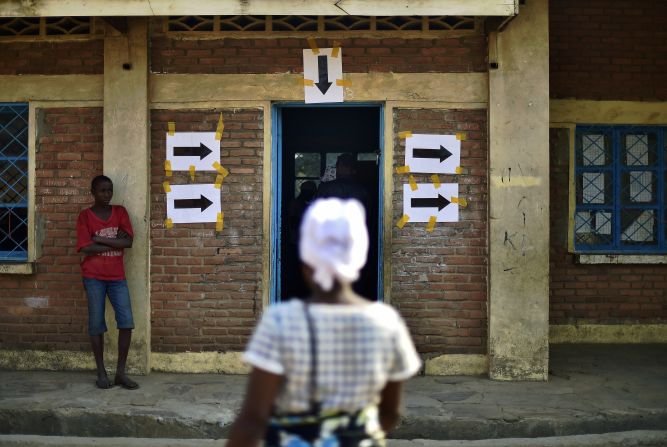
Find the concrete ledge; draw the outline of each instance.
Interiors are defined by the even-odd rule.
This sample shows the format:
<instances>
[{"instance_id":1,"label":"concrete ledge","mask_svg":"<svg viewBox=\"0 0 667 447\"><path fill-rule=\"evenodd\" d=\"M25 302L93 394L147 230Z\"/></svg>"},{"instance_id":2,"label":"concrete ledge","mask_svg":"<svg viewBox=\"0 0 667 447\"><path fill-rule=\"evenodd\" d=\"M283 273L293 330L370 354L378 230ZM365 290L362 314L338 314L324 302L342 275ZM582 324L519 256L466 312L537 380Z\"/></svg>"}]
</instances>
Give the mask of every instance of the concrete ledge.
<instances>
[{"instance_id":1,"label":"concrete ledge","mask_svg":"<svg viewBox=\"0 0 667 447\"><path fill-rule=\"evenodd\" d=\"M580 264L667 264L667 255L615 255L601 254L597 255L593 254L582 254L580 255L576 255L576 261Z\"/></svg>"},{"instance_id":2,"label":"concrete ledge","mask_svg":"<svg viewBox=\"0 0 667 447\"><path fill-rule=\"evenodd\" d=\"M661 125L667 123L667 102L614 101L604 101L561 99L550 99L550 122L555 123L575 123L598 124L620 124Z\"/></svg>"},{"instance_id":3,"label":"concrete ledge","mask_svg":"<svg viewBox=\"0 0 667 447\"><path fill-rule=\"evenodd\" d=\"M34 273L34 263L8 263L6 264L0 264L0 274L20 274L25 275Z\"/></svg>"},{"instance_id":4,"label":"concrete ledge","mask_svg":"<svg viewBox=\"0 0 667 447\"><path fill-rule=\"evenodd\" d=\"M18 0L6 0L0 3L0 15L12 17L35 16L156 16L183 15L287 15L291 14L308 15L338 15L342 14L357 15L454 15L511 16L518 13L518 2L514 0L422 0L418 2L406 0L319 0L283 2L271 0L242 1L238 0L198 0L143 1L116 2L105 0L89 0L84 2L68 0L44 0L27 2Z\"/></svg>"},{"instance_id":5,"label":"concrete ledge","mask_svg":"<svg viewBox=\"0 0 667 447\"><path fill-rule=\"evenodd\" d=\"M440 375L444 376L461 375L480 375L488 373L488 357L485 355L448 354L425 360L425 375Z\"/></svg>"},{"instance_id":6,"label":"concrete ledge","mask_svg":"<svg viewBox=\"0 0 667 447\"><path fill-rule=\"evenodd\" d=\"M180 353L157 353L153 352L151 355L151 370L163 372L186 373L213 373L236 374L246 374L250 372L250 367L242 362L242 352L204 352L196 353L192 352Z\"/></svg>"},{"instance_id":7,"label":"concrete ledge","mask_svg":"<svg viewBox=\"0 0 667 447\"><path fill-rule=\"evenodd\" d=\"M304 101L304 89L297 86L304 75L284 73L273 74L153 74L149 75L150 100L152 104L209 101L213 98L222 98L226 101L265 101L269 98L274 101ZM427 102L488 103L488 73L346 73L345 78L353 84L345 89L345 101L412 101Z\"/></svg>"},{"instance_id":8,"label":"concrete ledge","mask_svg":"<svg viewBox=\"0 0 667 447\"><path fill-rule=\"evenodd\" d=\"M95 364L92 352L63 351L48 351L26 350L22 351L0 350L0 369L23 371L36 370L59 371L72 371L95 370Z\"/></svg>"},{"instance_id":9,"label":"concrete ledge","mask_svg":"<svg viewBox=\"0 0 667 447\"><path fill-rule=\"evenodd\" d=\"M22 102L38 100L45 101L86 100L103 100L103 75L1 75L0 80L1 89L0 100L8 102Z\"/></svg>"},{"instance_id":10,"label":"concrete ledge","mask_svg":"<svg viewBox=\"0 0 667 447\"><path fill-rule=\"evenodd\" d=\"M596 343L629 343L636 344L667 343L667 324L627 325L602 325L585 324L581 325L551 325L549 329L549 342L553 344Z\"/></svg>"}]
</instances>

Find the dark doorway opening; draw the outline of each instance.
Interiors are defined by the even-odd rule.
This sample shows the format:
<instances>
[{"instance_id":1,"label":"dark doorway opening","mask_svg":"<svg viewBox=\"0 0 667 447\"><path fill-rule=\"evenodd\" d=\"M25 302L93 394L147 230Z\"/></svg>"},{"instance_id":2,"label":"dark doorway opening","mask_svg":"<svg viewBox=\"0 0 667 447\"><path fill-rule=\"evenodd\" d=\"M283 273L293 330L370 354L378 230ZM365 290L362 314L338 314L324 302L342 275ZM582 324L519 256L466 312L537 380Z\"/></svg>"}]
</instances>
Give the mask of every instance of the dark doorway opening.
<instances>
[{"instance_id":1,"label":"dark doorway opening","mask_svg":"<svg viewBox=\"0 0 667 447\"><path fill-rule=\"evenodd\" d=\"M309 193L313 186L319 189L322 183L336 173L337 160L341 154L351 154L354 160L355 178L365 192L367 199L365 203L369 233L369 254L367 263L354 287L358 293L372 300L378 300L379 278L379 226L381 147L381 106L335 107L284 107L280 109L280 125L281 169L278 180L281 189L280 200L280 252L278 256L280 268L279 300L308 296L308 290L302 278L298 249L298 229Z\"/></svg>"}]
</instances>

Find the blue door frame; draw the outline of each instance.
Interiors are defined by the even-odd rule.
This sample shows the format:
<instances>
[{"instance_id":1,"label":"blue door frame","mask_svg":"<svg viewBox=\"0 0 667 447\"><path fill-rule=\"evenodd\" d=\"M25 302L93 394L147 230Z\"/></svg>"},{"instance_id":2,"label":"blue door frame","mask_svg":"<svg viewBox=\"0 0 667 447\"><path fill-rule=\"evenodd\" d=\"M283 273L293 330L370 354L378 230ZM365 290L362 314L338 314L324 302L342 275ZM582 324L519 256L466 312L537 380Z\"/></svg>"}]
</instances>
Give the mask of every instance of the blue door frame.
<instances>
[{"instance_id":1,"label":"blue door frame","mask_svg":"<svg viewBox=\"0 0 667 447\"><path fill-rule=\"evenodd\" d=\"M384 171L384 104L378 103L344 103L322 104L286 103L277 103L272 105L272 136L271 159L271 186L273 194L271 194L271 275L269 299L271 304L278 302L281 295L281 274L280 243L281 239L282 187L281 179L283 166L282 151L282 110L286 108L311 107L370 107L377 108L379 115L379 133L378 138L380 153L378 161L379 177L378 192L379 196L378 205L378 258L377 262L378 276L377 292L378 300L381 300L383 289L383 270L382 265L384 248L382 242L384 219L383 211Z\"/></svg>"}]
</instances>

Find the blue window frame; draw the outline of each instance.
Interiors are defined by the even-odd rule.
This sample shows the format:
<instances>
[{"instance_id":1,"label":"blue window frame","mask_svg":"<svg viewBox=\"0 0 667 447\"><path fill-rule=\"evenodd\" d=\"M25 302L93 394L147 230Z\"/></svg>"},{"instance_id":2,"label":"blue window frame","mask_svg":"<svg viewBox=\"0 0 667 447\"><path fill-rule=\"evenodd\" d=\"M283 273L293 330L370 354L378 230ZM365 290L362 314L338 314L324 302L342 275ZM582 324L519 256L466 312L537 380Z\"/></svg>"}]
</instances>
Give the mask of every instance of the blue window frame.
<instances>
[{"instance_id":1,"label":"blue window frame","mask_svg":"<svg viewBox=\"0 0 667 447\"><path fill-rule=\"evenodd\" d=\"M666 141L667 127L651 126L577 126L575 136L575 190L576 202L574 220L574 247L577 252L657 254L667 252L667 209L666 205L667 153Z\"/></svg>"},{"instance_id":2,"label":"blue window frame","mask_svg":"<svg viewBox=\"0 0 667 447\"><path fill-rule=\"evenodd\" d=\"M28 105L15 103L0 103L0 262L25 262L28 258L28 196L29 192L28 179Z\"/></svg>"}]
</instances>

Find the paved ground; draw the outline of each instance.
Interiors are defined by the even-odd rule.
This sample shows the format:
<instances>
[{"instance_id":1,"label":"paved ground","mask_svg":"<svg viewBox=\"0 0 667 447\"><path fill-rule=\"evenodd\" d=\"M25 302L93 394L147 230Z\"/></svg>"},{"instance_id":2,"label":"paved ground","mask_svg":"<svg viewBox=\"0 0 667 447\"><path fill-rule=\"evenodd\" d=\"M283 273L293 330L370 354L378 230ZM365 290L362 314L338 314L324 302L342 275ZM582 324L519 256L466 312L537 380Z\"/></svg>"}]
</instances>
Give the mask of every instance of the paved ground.
<instances>
[{"instance_id":1,"label":"paved ground","mask_svg":"<svg viewBox=\"0 0 667 447\"><path fill-rule=\"evenodd\" d=\"M472 443L460 443L464 446L535 445L667 445L667 345L610 346L559 345L551 348L550 378L548 382L495 382L483 377L418 377L407 384L405 416L401 425L391 434L391 438L411 440L407 443L395 442L394 446L418 445L443 447L456 444L419 442L415 439L446 440L468 440L495 439L496 444ZM178 439L197 438L220 439L225 437L242 397L245 381L244 376L157 374L136 378L141 384L141 390L129 391L117 387L102 391L93 386L93 373L15 372L0 372L0 433L91 437L174 438ZM517 440L501 440L497 438L537 438L635 431L643 432L611 435L604 443L589 443L606 439L597 435L572 444L548 444L560 438L533 439L524 444ZM4 437L0 438L1 445L115 445L92 439L89 444L20 444L31 437ZM204 443L200 440L195 445L216 445ZM134 445L125 441L116 445ZM58 438L47 438L57 443Z\"/></svg>"}]
</instances>

